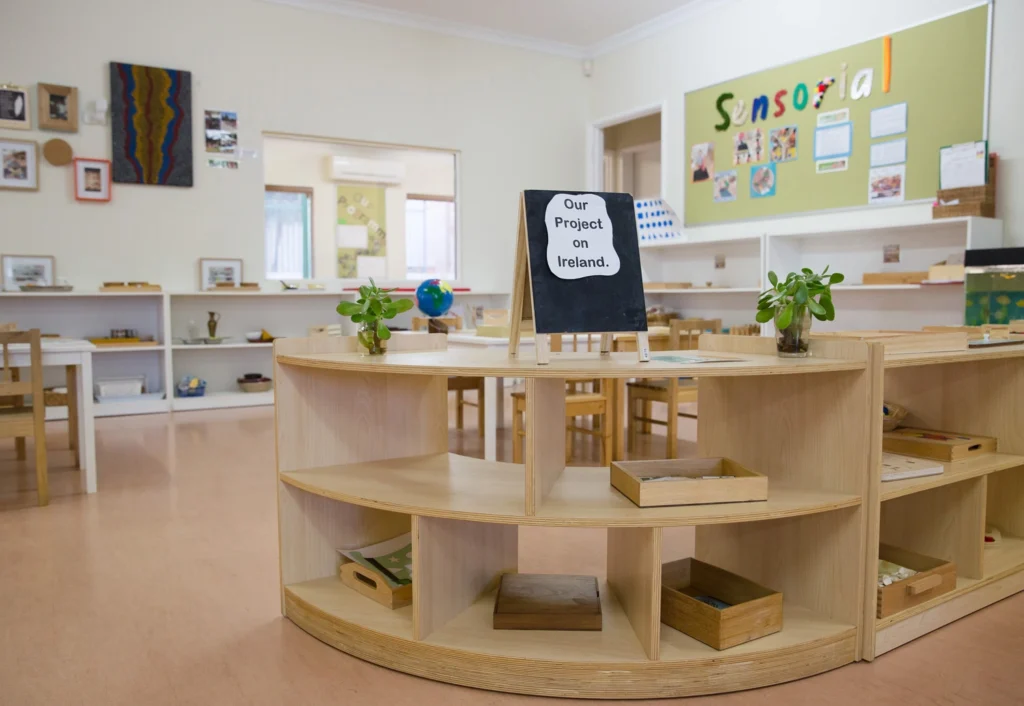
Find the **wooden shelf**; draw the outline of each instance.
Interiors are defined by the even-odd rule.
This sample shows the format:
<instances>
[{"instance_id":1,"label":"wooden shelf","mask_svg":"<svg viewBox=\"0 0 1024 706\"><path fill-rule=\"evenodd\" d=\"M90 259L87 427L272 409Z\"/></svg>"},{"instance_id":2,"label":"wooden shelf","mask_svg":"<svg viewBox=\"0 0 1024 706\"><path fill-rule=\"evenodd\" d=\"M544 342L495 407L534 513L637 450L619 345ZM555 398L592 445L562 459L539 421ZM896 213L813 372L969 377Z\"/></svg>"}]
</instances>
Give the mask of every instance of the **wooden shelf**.
<instances>
[{"instance_id":1,"label":"wooden shelf","mask_svg":"<svg viewBox=\"0 0 1024 706\"><path fill-rule=\"evenodd\" d=\"M232 350L241 349L263 349L272 348L273 344L269 342L261 342L255 343L244 342L240 343L202 344L176 344L172 345L172 349L176 351L182 350L197 351Z\"/></svg>"},{"instance_id":2,"label":"wooden shelf","mask_svg":"<svg viewBox=\"0 0 1024 706\"><path fill-rule=\"evenodd\" d=\"M876 629L880 631L894 625L936 610L945 604L1004 580L1024 571L1024 539L1004 535L1000 544L984 547L984 576L980 579L972 579L958 576L956 589L932 600L884 618L876 620Z\"/></svg>"},{"instance_id":3,"label":"wooden shelf","mask_svg":"<svg viewBox=\"0 0 1024 706\"><path fill-rule=\"evenodd\" d=\"M283 365L342 371L442 376L453 375L547 378L584 377L621 378L648 377L699 377L754 376L863 370L866 366L865 361L819 358L787 359L772 355L760 355L693 352L698 355L734 360L729 362L684 365L658 360L659 356L670 354L655 352L650 363L638 363L636 353L614 353L603 356L585 353L552 353L550 365L540 365L529 355L513 359L503 350L454 349L442 352L418 353L391 353L377 358L356 353L316 354L312 353L277 356L277 362Z\"/></svg>"},{"instance_id":4,"label":"wooden shelf","mask_svg":"<svg viewBox=\"0 0 1024 706\"><path fill-rule=\"evenodd\" d=\"M769 486L769 499L765 502L712 504L650 508L639 508L610 486L607 468L567 467L535 515L525 515L525 473L523 465L488 461L451 454L432 455L280 473L281 481L307 492L348 503L408 514L506 524L581 527L663 527L748 522L805 515L859 506L861 497L849 494Z\"/></svg>"},{"instance_id":5,"label":"wooden shelf","mask_svg":"<svg viewBox=\"0 0 1024 706\"><path fill-rule=\"evenodd\" d=\"M943 463L944 474L882 483L881 498L884 501L966 480L991 473L1024 465L1024 456L996 453L990 453L953 463Z\"/></svg>"},{"instance_id":6,"label":"wooden shelf","mask_svg":"<svg viewBox=\"0 0 1024 706\"><path fill-rule=\"evenodd\" d=\"M106 354L130 352L137 352L164 351L167 347L161 343L156 345L146 345L136 346L132 345L116 346L98 346L93 350L93 354Z\"/></svg>"},{"instance_id":7,"label":"wooden shelf","mask_svg":"<svg viewBox=\"0 0 1024 706\"><path fill-rule=\"evenodd\" d=\"M886 354L884 361L885 369L915 366L1006 359L1020 357L1024 357L1024 344L982 348L974 348L962 351L948 351L942 352L920 353Z\"/></svg>"},{"instance_id":8,"label":"wooden shelf","mask_svg":"<svg viewBox=\"0 0 1024 706\"><path fill-rule=\"evenodd\" d=\"M601 631L498 631L491 629L494 593L487 592L421 642L413 639L413 607L391 611L343 586L337 578L331 577L285 586L285 613L294 623L328 643L369 660L414 674L480 688L563 697L681 697L756 687L820 673L854 660L856 627L827 620L797 606L786 605L782 632L720 652L662 625L662 660L648 660L623 608L606 582L601 585L603 627Z\"/></svg>"},{"instance_id":9,"label":"wooden shelf","mask_svg":"<svg viewBox=\"0 0 1024 706\"><path fill-rule=\"evenodd\" d=\"M274 391L251 393L237 392L220 392L208 393L201 397L175 397L172 401L172 411L190 411L208 409L231 408L270 405L274 404Z\"/></svg>"}]
</instances>

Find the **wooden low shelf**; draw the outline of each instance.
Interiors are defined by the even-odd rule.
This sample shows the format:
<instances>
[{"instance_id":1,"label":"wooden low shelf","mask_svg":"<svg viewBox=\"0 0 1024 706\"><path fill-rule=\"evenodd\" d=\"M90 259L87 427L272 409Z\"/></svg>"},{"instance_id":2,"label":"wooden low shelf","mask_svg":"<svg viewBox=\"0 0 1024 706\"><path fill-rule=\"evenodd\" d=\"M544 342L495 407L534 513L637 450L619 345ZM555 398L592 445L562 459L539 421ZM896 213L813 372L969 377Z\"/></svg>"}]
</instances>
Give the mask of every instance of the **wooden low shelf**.
<instances>
[{"instance_id":1,"label":"wooden low shelf","mask_svg":"<svg viewBox=\"0 0 1024 706\"><path fill-rule=\"evenodd\" d=\"M881 483L881 499L884 501L962 481L1000 471L1024 466L1024 455L996 453L988 453L962 461L941 463L945 470L942 474Z\"/></svg>"},{"instance_id":2,"label":"wooden low shelf","mask_svg":"<svg viewBox=\"0 0 1024 706\"><path fill-rule=\"evenodd\" d=\"M535 515L526 515L524 499L525 475L523 465L483 460L446 453L281 473L282 482L326 498L389 511L426 516L505 524L583 527L662 527L759 521L834 511L860 506L861 497L847 493L770 486L768 501L640 508L610 486L607 470L590 467L566 467Z\"/></svg>"}]
</instances>

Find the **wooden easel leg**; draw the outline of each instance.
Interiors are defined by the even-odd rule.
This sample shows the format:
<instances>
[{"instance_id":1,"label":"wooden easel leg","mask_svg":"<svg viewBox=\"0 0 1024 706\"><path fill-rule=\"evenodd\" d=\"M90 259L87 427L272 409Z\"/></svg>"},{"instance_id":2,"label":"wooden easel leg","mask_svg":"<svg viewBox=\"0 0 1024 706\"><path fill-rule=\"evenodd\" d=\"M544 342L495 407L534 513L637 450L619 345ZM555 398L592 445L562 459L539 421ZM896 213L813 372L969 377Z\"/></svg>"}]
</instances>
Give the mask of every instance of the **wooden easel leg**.
<instances>
[{"instance_id":1,"label":"wooden easel leg","mask_svg":"<svg viewBox=\"0 0 1024 706\"><path fill-rule=\"evenodd\" d=\"M535 344L537 364L541 365L545 365L549 363L549 338L547 334L539 334L535 334Z\"/></svg>"},{"instance_id":2,"label":"wooden easel leg","mask_svg":"<svg viewBox=\"0 0 1024 706\"><path fill-rule=\"evenodd\" d=\"M637 349L639 362L650 362L649 340L647 331L641 331L636 333L637 339Z\"/></svg>"},{"instance_id":3,"label":"wooden easel leg","mask_svg":"<svg viewBox=\"0 0 1024 706\"><path fill-rule=\"evenodd\" d=\"M602 333L600 341L600 354L608 354L612 351L613 341L613 335L610 333Z\"/></svg>"}]
</instances>

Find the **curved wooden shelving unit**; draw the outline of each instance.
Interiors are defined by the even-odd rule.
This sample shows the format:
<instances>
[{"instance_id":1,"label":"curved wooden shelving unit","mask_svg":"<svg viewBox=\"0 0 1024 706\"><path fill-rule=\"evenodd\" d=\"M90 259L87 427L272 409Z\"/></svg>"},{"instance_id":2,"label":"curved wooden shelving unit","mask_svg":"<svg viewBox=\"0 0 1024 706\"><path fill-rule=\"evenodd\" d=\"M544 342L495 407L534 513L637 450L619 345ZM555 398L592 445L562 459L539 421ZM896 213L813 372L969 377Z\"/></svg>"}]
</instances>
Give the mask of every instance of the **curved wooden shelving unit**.
<instances>
[{"instance_id":1,"label":"curved wooden shelving unit","mask_svg":"<svg viewBox=\"0 0 1024 706\"><path fill-rule=\"evenodd\" d=\"M282 612L299 627L335 648L380 665L444 682L511 693L580 698L653 698L690 696L761 687L820 673L858 660L863 600L864 500L871 475L871 422L882 402L872 384L881 369L881 349L850 341L811 342L813 357L797 361L776 358L771 338L703 336L699 354L733 360L696 365L660 360L639 364L634 354L558 354L546 366L492 350L443 350L444 337L392 338L392 353L377 359L358 354L351 339L286 339L275 342L275 366ZM767 501L639 508L609 485L609 469L565 467L564 377L621 378L699 376L699 455L726 456L769 477ZM493 630L494 586L499 574L519 571L519 525L606 528L607 581L601 584L603 628L593 632ZM719 652L661 623L663 527L695 526L695 557L769 587L785 596L782 630ZM524 465L492 462L448 454L447 375L526 377ZM338 578L338 548L365 546L411 532L412 605L392 611L345 587ZM397 350L424 343L435 348L418 353ZM827 401L828 415L807 400Z\"/></svg>"},{"instance_id":2,"label":"curved wooden shelving unit","mask_svg":"<svg viewBox=\"0 0 1024 706\"><path fill-rule=\"evenodd\" d=\"M535 515L525 515L523 465L488 461L447 453L281 473L282 482L320 496L357 505L405 514L504 524L579 527L663 527L748 522L799 516L858 506L862 499L852 494L771 486L767 502L731 503L639 508L609 485L607 469L588 467L566 467Z\"/></svg>"},{"instance_id":3,"label":"curved wooden shelving unit","mask_svg":"<svg viewBox=\"0 0 1024 706\"><path fill-rule=\"evenodd\" d=\"M602 586L604 629L599 632L515 631L497 633L489 628L494 594L486 594L422 643L413 639L412 608L391 611L370 602L331 578L285 587L286 615L302 628L325 643L376 664L423 677L483 689L544 696L583 698L649 698L682 697L761 687L825 672L854 660L856 628L823 619L797 606L786 606L783 632L720 652L666 626L662 636L662 660L648 660L623 611L606 585Z\"/></svg>"}]
</instances>

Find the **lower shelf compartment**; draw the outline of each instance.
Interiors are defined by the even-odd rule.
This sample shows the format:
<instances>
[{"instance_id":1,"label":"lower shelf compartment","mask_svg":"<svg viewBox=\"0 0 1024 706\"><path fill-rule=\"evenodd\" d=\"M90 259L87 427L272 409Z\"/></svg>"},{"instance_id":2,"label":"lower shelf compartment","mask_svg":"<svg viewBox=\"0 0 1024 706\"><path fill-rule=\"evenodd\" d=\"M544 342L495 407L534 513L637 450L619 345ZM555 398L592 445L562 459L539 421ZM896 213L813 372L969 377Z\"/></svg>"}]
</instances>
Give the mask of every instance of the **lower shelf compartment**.
<instances>
[{"instance_id":1,"label":"lower shelf compartment","mask_svg":"<svg viewBox=\"0 0 1024 706\"><path fill-rule=\"evenodd\" d=\"M494 593L485 594L467 609L420 642L414 640L412 607L391 611L344 587L337 578L330 577L288 586L285 590L286 615L297 625L324 642L363 659L415 675L478 688L537 695L586 698L637 698L678 697L754 688L808 676L851 663L855 657L856 628L823 618L797 606L786 606L782 632L719 652L664 625L661 640L662 660L648 660L620 604L604 582L601 586L604 629L599 632L523 631L496 631L491 628Z\"/></svg>"},{"instance_id":2,"label":"lower shelf compartment","mask_svg":"<svg viewBox=\"0 0 1024 706\"><path fill-rule=\"evenodd\" d=\"M890 650L1024 589L1024 539L1005 535L1000 544L986 547L984 551L984 576L980 579L958 577L955 589L932 600L876 621L876 657Z\"/></svg>"}]
</instances>

